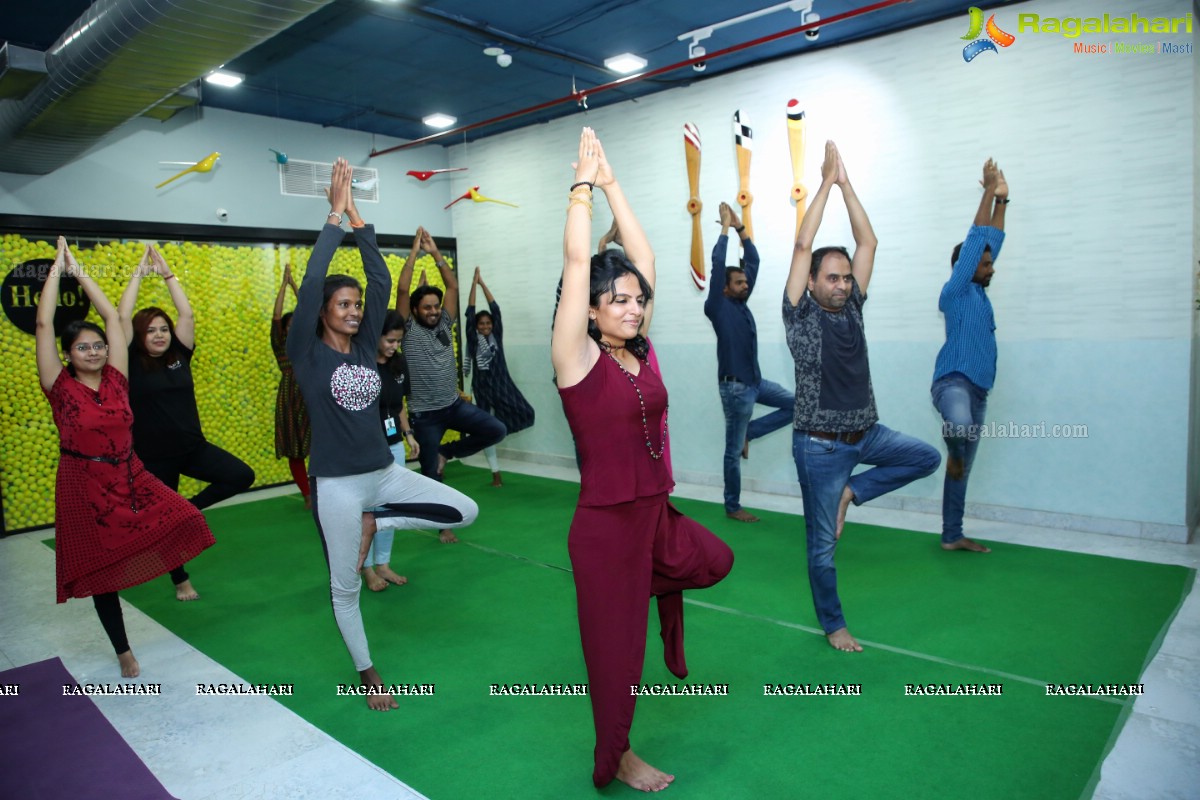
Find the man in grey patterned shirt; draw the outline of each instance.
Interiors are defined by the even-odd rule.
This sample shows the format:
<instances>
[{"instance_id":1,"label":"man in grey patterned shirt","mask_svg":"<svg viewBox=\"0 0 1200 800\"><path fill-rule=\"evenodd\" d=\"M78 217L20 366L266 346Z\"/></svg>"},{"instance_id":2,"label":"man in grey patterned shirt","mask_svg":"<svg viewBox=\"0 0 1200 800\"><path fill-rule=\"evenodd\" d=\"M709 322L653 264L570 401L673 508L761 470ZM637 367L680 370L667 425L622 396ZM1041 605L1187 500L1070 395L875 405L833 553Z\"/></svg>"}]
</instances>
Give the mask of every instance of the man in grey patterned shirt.
<instances>
[{"instance_id":1,"label":"man in grey patterned shirt","mask_svg":"<svg viewBox=\"0 0 1200 800\"><path fill-rule=\"evenodd\" d=\"M800 228L785 289L783 316L787 341L796 364L793 451L803 495L809 577L817 617L832 647L854 653L863 649L848 631L838 596L834 552L850 502L858 505L933 473L941 462L937 448L879 424L871 380L862 311L878 244L868 218L849 181L835 144L827 141L820 188L814 193ZM833 184L840 188L848 212L856 248L852 258L844 247L811 249ZM851 476L859 463L871 464L873 469Z\"/></svg>"}]
</instances>

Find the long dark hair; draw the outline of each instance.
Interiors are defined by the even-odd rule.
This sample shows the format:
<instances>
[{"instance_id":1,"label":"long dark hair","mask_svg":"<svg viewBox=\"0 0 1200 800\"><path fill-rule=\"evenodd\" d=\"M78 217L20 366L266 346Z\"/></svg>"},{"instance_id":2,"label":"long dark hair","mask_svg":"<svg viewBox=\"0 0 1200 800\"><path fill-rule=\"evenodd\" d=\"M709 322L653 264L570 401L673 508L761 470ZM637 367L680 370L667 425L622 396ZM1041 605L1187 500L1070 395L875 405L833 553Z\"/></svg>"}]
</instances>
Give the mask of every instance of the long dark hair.
<instances>
[{"instance_id":1,"label":"long dark hair","mask_svg":"<svg viewBox=\"0 0 1200 800\"><path fill-rule=\"evenodd\" d=\"M335 273L327 276L323 286L323 297L321 311L326 309L331 298L337 291L343 288L353 288L358 290L361 298L363 292L362 287L358 280L348 275ZM319 313L316 325L316 335L318 339L323 337L324 325Z\"/></svg>"},{"instance_id":2,"label":"long dark hair","mask_svg":"<svg viewBox=\"0 0 1200 800\"><path fill-rule=\"evenodd\" d=\"M381 338L388 333L395 330L406 331L406 325L405 319L396 309L389 309L385 317L383 326L378 337ZM405 361L399 346L390 358L384 363L393 376L400 376L404 371Z\"/></svg>"},{"instance_id":3,"label":"long dark hair","mask_svg":"<svg viewBox=\"0 0 1200 800\"><path fill-rule=\"evenodd\" d=\"M172 319L162 308L152 306L141 309L132 317L133 345L144 371L150 372L159 370L181 360L178 341ZM162 317L166 322L171 339L170 345L161 357L152 357L145 346L148 329L155 318Z\"/></svg>"},{"instance_id":4,"label":"long dark hair","mask_svg":"<svg viewBox=\"0 0 1200 800\"><path fill-rule=\"evenodd\" d=\"M598 307L602 296L613 293L616 281L630 273L636 277L645 302L649 303L653 296L653 291L648 282L636 266L625 257L622 251L609 249L592 257L590 268L590 280L589 303L590 307ZM644 359L648 356L649 346L645 337L640 332L634 337L626 341L626 348L638 358ZM588 333L603 350L607 349L601 338L601 333L595 321L589 318L588 325Z\"/></svg>"},{"instance_id":5,"label":"long dark hair","mask_svg":"<svg viewBox=\"0 0 1200 800\"><path fill-rule=\"evenodd\" d=\"M83 320L73 320L65 326L60 338L60 343L63 353L68 359L66 367L69 375L75 377L76 373L74 367L70 362L69 352L82 332L86 330L94 332L99 335L104 343L108 343L105 331L99 326L94 323Z\"/></svg>"}]
</instances>

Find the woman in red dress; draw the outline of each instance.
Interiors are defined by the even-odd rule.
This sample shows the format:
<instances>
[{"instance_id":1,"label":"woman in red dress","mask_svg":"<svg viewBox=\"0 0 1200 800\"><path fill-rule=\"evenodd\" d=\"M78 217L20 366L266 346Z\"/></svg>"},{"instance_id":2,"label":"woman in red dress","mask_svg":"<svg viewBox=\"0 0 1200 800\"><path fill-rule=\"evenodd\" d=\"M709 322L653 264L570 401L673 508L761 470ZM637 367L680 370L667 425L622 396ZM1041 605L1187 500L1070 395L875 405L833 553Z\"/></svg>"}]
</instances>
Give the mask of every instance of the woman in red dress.
<instances>
[{"instance_id":1,"label":"woman in red dress","mask_svg":"<svg viewBox=\"0 0 1200 800\"><path fill-rule=\"evenodd\" d=\"M683 590L711 586L726 576L734 559L727 545L698 523L683 516L668 501L674 485L667 457L667 392L656 365L648 338L655 276L654 253L616 180L593 131L586 127L581 134L578 163L567 210L562 291L552 336L552 359L564 410L576 442L581 475L580 495L569 533L568 546L576 588L581 641L588 675L596 735L593 782L601 787L615 778L642 792L664 790L675 778L647 764L630 749L629 738L636 701L629 688L641 683L650 595L656 596L666 665L680 679L688 675L683 646ZM603 191L622 236L625 252L612 250L590 257L592 188Z\"/></svg>"},{"instance_id":2,"label":"woman in red dress","mask_svg":"<svg viewBox=\"0 0 1200 800\"><path fill-rule=\"evenodd\" d=\"M57 474L55 506L57 602L90 596L118 657L122 677L137 677L141 671L127 641L117 592L175 570L215 542L200 511L148 473L132 450L132 414L128 401L127 347L116 309L93 280L84 274L60 236L57 254L39 298L36 322L36 354L40 384L50 403L60 435L60 460ZM56 347L54 321L62 273L76 277L109 331L87 321L74 321L65 326L61 339L65 368Z\"/></svg>"}]
</instances>

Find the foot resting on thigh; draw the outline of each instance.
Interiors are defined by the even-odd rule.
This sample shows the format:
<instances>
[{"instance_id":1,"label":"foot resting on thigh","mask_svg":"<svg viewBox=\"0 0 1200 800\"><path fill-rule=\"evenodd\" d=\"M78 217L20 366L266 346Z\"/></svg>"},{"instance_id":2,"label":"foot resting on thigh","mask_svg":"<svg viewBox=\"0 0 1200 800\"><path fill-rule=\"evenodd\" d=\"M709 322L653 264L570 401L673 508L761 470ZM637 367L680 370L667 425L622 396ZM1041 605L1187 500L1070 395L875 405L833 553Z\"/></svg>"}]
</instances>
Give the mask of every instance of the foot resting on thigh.
<instances>
[{"instance_id":1,"label":"foot resting on thigh","mask_svg":"<svg viewBox=\"0 0 1200 800\"><path fill-rule=\"evenodd\" d=\"M360 549L357 564L357 570L362 570L372 545L374 536L377 531L377 526L373 514L369 513L363 513L361 523L361 536Z\"/></svg>"},{"instance_id":2,"label":"foot resting on thigh","mask_svg":"<svg viewBox=\"0 0 1200 800\"><path fill-rule=\"evenodd\" d=\"M189 580L185 580L175 586L176 599L183 602L198 600L200 597L198 593L194 588Z\"/></svg>"},{"instance_id":3,"label":"foot resting on thigh","mask_svg":"<svg viewBox=\"0 0 1200 800\"><path fill-rule=\"evenodd\" d=\"M987 553L991 552L990 548L982 544L965 537L951 543L942 543L941 547L945 550L963 550L972 552Z\"/></svg>"},{"instance_id":4,"label":"foot resting on thigh","mask_svg":"<svg viewBox=\"0 0 1200 800\"><path fill-rule=\"evenodd\" d=\"M445 467L448 461L448 459L443 455L439 453L438 457L437 468L437 475L440 479L443 476Z\"/></svg>"},{"instance_id":5,"label":"foot resting on thigh","mask_svg":"<svg viewBox=\"0 0 1200 800\"><path fill-rule=\"evenodd\" d=\"M303 498L305 510L311 510L312 502L311 495L305 495Z\"/></svg>"},{"instance_id":6,"label":"foot resting on thigh","mask_svg":"<svg viewBox=\"0 0 1200 800\"><path fill-rule=\"evenodd\" d=\"M362 576L369 590L376 592L384 591L387 588L388 584L381 576L376 573L375 569L369 566L365 566L361 571Z\"/></svg>"},{"instance_id":7,"label":"foot resting on thigh","mask_svg":"<svg viewBox=\"0 0 1200 800\"><path fill-rule=\"evenodd\" d=\"M388 564L383 564L374 566L374 573L386 582L399 586L407 583L407 578L396 573L392 570Z\"/></svg>"},{"instance_id":8,"label":"foot resting on thigh","mask_svg":"<svg viewBox=\"0 0 1200 800\"><path fill-rule=\"evenodd\" d=\"M620 761L616 777L620 781L637 790L647 792L664 790L674 780L674 776L659 771L642 760L630 750L625 751Z\"/></svg>"},{"instance_id":9,"label":"foot resting on thigh","mask_svg":"<svg viewBox=\"0 0 1200 800\"><path fill-rule=\"evenodd\" d=\"M451 529L442 529L439 534L439 540L443 543L449 544L450 543L457 543L458 541L457 537Z\"/></svg>"},{"instance_id":10,"label":"foot resting on thigh","mask_svg":"<svg viewBox=\"0 0 1200 800\"><path fill-rule=\"evenodd\" d=\"M946 461L946 474L950 479L958 481L963 479L965 467L963 458L959 457L948 457Z\"/></svg>"},{"instance_id":11,"label":"foot resting on thigh","mask_svg":"<svg viewBox=\"0 0 1200 800\"><path fill-rule=\"evenodd\" d=\"M736 511L727 513L727 517L734 520L742 522L751 523L761 521L758 517L743 509L739 509Z\"/></svg>"},{"instance_id":12,"label":"foot resting on thigh","mask_svg":"<svg viewBox=\"0 0 1200 800\"><path fill-rule=\"evenodd\" d=\"M117 655L121 671L122 678L137 678L140 674L140 666L130 649L122 653Z\"/></svg>"},{"instance_id":13,"label":"foot resting on thigh","mask_svg":"<svg viewBox=\"0 0 1200 800\"><path fill-rule=\"evenodd\" d=\"M749 438L746 438L741 452L741 459L748 459L749 456L750 442Z\"/></svg>"},{"instance_id":14,"label":"foot resting on thigh","mask_svg":"<svg viewBox=\"0 0 1200 800\"><path fill-rule=\"evenodd\" d=\"M835 539L840 539L844 527L847 510L855 496L848 484L844 489L840 499L837 517L836 530Z\"/></svg>"},{"instance_id":15,"label":"foot resting on thigh","mask_svg":"<svg viewBox=\"0 0 1200 800\"><path fill-rule=\"evenodd\" d=\"M492 473L492 481L491 485L494 487L499 487L503 486L500 472L497 471Z\"/></svg>"},{"instance_id":16,"label":"foot resting on thigh","mask_svg":"<svg viewBox=\"0 0 1200 800\"><path fill-rule=\"evenodd\" d=\"M387 711L398 708L398 704L393 696L389 694L367 694L367 705L371 710L382 711ZM362 685L369 687L375 687L381 690L386 687L374 666L360 672L360 680Z\"/></svg>"},{"instance_id":17,"label":"foot resting on thigh","mask_svg":"<svg viewBox=\"0 0 1200 800\"><path fill-rule=\"evenodd\" d=\"M846 652L862 652L863 648L849 633L847 628L843 628L826 635L827 640L833 648Z\"/></svg>"}]
</instances>

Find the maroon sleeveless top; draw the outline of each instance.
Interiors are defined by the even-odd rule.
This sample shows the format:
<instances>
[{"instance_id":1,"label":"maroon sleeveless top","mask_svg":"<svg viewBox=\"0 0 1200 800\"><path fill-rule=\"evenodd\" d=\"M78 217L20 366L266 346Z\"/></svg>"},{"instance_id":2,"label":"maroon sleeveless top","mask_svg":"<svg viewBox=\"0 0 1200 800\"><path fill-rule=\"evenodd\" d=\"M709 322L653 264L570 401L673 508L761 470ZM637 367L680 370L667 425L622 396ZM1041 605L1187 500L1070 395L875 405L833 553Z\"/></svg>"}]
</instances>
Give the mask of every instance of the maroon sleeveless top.
<instances>
[{"instance_id":1,"label":"maroon sleeveless top","mask_svg":"<svg viewBox=\"0 0 1200 800\"><path fill-rule=\"evenodd\" d=\"M564 411L575 440L581 467L581 488L578 506L607 506L668 493L674 485L669 466L669 446L657 460L650 453L659 454L666 432L664 426L667 404L667 392L659 373L644 359L638 375L627 374L610 355L601 351L600 357L584 379L574 386L559 389ZM634 384L639 388L646 407L646 421L643 427L641 402ZM647 431L651 444L647 448Z\"/></svg>"}]
</instances>

